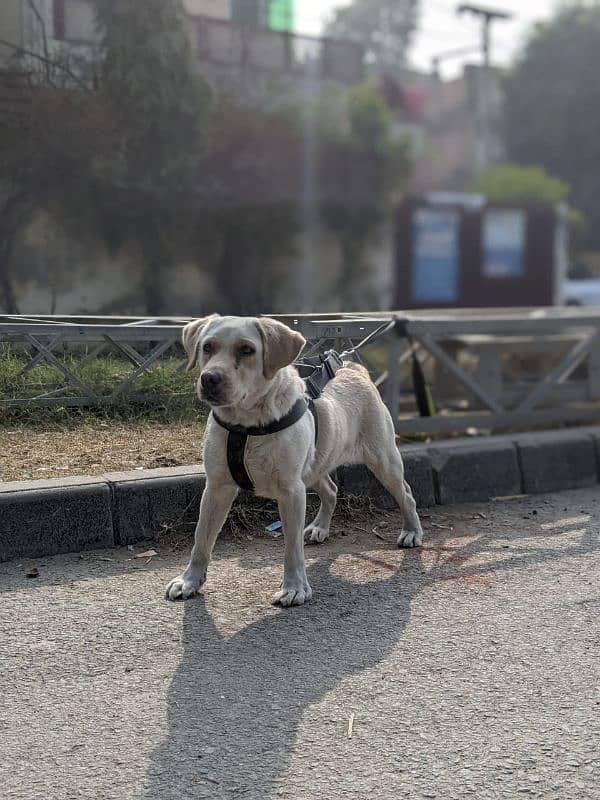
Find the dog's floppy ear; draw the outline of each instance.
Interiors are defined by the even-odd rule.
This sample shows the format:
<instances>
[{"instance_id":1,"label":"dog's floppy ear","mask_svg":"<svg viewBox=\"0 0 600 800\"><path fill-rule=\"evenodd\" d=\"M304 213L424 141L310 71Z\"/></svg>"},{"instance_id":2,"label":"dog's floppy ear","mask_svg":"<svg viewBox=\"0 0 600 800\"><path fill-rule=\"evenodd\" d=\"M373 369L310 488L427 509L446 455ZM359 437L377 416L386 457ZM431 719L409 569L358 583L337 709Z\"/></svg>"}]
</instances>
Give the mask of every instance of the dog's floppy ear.
<instances>
[{"instance_id":1,"label":"dog's floppy ear","mask_svg":"<svg viewBox=\"0 0 600 800\"><path fill-rule=\"evenodd\" d=\"M188 362L186 368L188 372L196 366L198 359L198 349L199 341L208 323L217 317L217 314L214 314L195 320L189 323L183 328L182 335L182 342L185 350L188 356Z\"/></svg>"},{"instance_id":2,"label":"dog's floppy ear","mask_svg":"<svg viewBox=\"0 0 600 800\"><path fill-rule=\"evenodd\" d=\"M277 371L290 364L296 359L306 342L303 336L280 322L269 318L261 318L256 321L263 343L263 373L265 378L269 379L273 378Z\"/></svg>"}]
</instances>

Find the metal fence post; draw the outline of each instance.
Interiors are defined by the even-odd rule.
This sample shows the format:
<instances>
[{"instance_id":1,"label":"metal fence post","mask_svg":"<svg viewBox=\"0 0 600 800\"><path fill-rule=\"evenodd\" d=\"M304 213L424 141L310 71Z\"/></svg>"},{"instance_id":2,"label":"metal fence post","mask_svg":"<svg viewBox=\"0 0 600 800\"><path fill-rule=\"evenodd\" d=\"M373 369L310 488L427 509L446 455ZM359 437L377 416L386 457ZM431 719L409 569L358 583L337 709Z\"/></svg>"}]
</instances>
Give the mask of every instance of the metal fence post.
<instances>
[{"instance_id":1,"label":"metal fence post","mask_svg":"<svg viewBox=\"0 0 600 800\"><path fill-rule=\"evenodd\" d=\"M387 377L385 384L384 401L392 417L396 433L398 429L399 403L400 399L401 382L399 361L403 348L402 338L393 332L388 345L388 354Z\"/></svg>"}]
</instances>

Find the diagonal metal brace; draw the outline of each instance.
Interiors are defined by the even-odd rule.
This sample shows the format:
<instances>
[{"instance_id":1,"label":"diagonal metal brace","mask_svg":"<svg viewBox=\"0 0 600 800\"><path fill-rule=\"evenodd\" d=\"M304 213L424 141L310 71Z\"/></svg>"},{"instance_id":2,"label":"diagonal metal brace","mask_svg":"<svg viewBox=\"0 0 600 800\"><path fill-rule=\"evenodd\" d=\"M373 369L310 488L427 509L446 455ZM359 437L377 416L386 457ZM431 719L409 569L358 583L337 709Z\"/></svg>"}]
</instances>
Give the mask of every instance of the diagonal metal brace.
<instances>
[{"instance_id":1,"label":"diagonal metal brace","mask_svg":"<svg viewBox=\"0 0 600 800\"><path fill-rule=\"evenodd\" d=\"M83 383L80 379L64 366L62 362L57 359L53 352L40 342L32 334L26 334L26 337L43 356L43 358L57 368L67 379L67 381L81 390L85 394L96 402L100 399L92 390L90 387Z\"/></svg>"},{"instance_id":2,"label":"diagonal metal brace","mask_svg":"<svg viewBox=\"0 0 600 800\"><path fill-rule=\"evenodd\" d=\"M599 333L596 331L577 343L555 369L550 372L522 402L517 408L516 413L530 411L543 399L554 386L567 378L589 354L593 346L599 342Z\"/></svg>"},{"instance_id":3,"label":"diagonal metal brace","mask_svg":"<svg viewBox=\"0 0 600 800\"><path fill-rule=\"evenodd\" d=\"M179 340L175 338L171 338L163 342L156 346L135 370L125 379L119 384L111 395L111 399L115 398L120 394L145 371L167 350Z\"/></svg>"},{"instance_id":4,"label":"diagonal metal brace","mask_svg":"<svg viewBox=\"0 0 600 800\"><path fill-rule=\"evenodd\" d=\"M102 334L104 341L100 343L92 350L87 354L82 363L87 363L95 359L111 346L124 356L136 367L142 363L143 357L131 346L123 342L120 342L108 334Z\"/></svg>"},{"instance_id":5,"label":"diagonal metal brace","mask_svg":"<svg viewBox=\"0 0 600 800\"><path fill-rule=\"evenodd\" d=\"M120 342L107 334L103 334L106 341L111 344L129 360L136 367L140 367L144 360L144 357L137 352L133 347L124 342Z\"/></svg>"},{"instance_id":6,"label":"diagonal metal brace","mask_svg":"<svg viewBox=\"0 0 600 800\"><path fill-rule=\"evenodd\" d=\"M441 363L465 386L487 406L491 410L498 414L502 414L505 410L503 406L482 387L481 387L473 377L466 372L449 356L444 351L437 343L430 334L425 334L414 337L433 357Z\"/></svg>"},{"instance_id":7,"label":"diagonal metal brace","mask_svg":"<svg viewBox=\"0 0 600 800\"><path fill-rule=\"evenodd\" d=\"M39 350L22 369L14 377L15 380L23 376L45 359L45 355ZM52 352L62 340L62 334L52 337L45 347Z\"/></svg>"}]
</instances>

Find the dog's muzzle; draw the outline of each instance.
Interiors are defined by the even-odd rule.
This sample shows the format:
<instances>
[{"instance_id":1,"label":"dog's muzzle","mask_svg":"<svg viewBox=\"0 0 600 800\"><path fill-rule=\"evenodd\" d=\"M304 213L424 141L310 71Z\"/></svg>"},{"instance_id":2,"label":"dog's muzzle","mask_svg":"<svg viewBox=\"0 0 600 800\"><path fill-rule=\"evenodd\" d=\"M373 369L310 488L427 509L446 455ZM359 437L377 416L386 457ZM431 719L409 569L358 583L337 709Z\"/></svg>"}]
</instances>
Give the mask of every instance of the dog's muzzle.
<instances>
[{"instance_id":1,"label":"dog's muzzle","mask_svg":"<svg viewBox=\"0 0 600 800\"><path fill-rule=\"evenodd\" d=\"M202 373L200 378L201 390L201 398L211 403L219 404L224 402L225 396L225 381L223 376L220 372L208 370Z\"/></svg>"}]
</instances>

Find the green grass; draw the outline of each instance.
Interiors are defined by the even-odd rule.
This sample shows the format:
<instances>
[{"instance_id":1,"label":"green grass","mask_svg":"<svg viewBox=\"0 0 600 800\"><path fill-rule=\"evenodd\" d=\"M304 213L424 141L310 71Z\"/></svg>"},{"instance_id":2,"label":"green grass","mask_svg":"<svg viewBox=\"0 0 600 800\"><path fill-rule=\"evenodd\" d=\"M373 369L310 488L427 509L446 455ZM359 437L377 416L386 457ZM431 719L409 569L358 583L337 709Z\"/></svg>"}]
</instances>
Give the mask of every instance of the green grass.
<instances>
[{"instance_id":1,"label":"green grass","mask_svg":"<svg viewBox=\"0 0 600 800\"><path fill-rule=\"evenodd\" d=\"M11 425L16 423L43 424L93 417L134 420L177 421L191 421L206 416L207 410L196 398L193 377L178 369L182 359L171 357L162 358L151 367L151 371L142 373L125 390L114 397L110 397L117 386L134 368L130 362L117 356L103 355L86 361L84 357L68 353L57 356L67 369L103 399L98 406L73 407L60 403L49 407L40 406L36 399L41 395L52 397L85 397L85 393L75 385L67 384L67 379L57 367L43 361L22 375L23 368L28 362L28 357L14 354L6 347L0 350L0 425ZM2 401L25 398L29 403L22 407L2 406Z\"/></svg>"}]
</instances>

